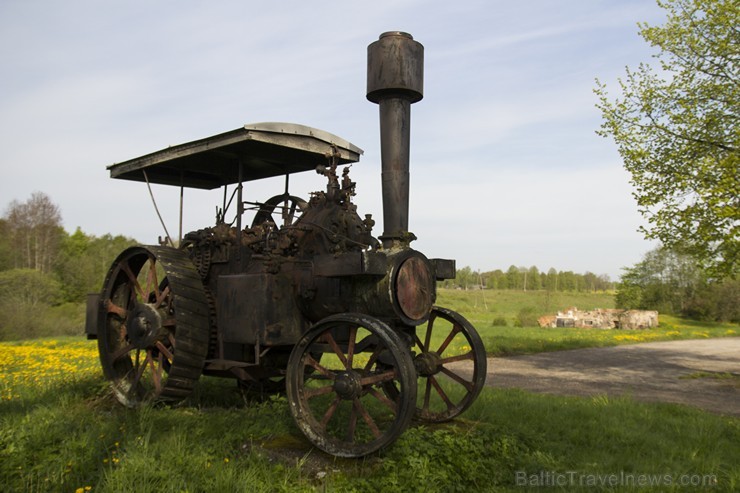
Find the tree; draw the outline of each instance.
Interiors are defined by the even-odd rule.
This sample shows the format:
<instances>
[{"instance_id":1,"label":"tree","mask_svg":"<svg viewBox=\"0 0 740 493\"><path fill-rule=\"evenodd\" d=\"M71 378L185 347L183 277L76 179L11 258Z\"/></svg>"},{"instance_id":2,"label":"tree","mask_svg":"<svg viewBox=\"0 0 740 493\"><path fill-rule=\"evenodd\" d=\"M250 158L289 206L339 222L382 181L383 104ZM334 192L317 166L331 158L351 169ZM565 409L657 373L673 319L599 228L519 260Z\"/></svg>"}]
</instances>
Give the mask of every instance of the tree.
<instances>
[{"instance_id":1,"label":"tree","mask_svg":"<svg viewBox=\"0 0 740 493\"><path fill-rule=\"evenodd\" d=\"M508 289L517 290L524 288L524 279L520 269L514 265L511 265L506 272L507 286Z\"/></svg>"},{"instance_id":2,"label":"tree","mask_svg":"<svg viewBox=\"0 0 740 493\"><path fill-rule=\"evenodd\" d=\"M51 272L60 241L64 233L61 224L61 215L59 209L46 194L39 192L34 192L29 200L22 203L15 200L11 203L5 216L12 249L14 265L17 268L33 269L45 273Z\"/></svg>"},{"instance_id":3,"label":"tree","mask_svg":"<svg viewBox=\"0 0 740 493\"><path fill-rule=\"evenodd\" d=\"M619 308L653 309L658 311L682 315L688 314L688 307L696 302L697 295L706 285L705 275L691 256L681 254L662 247L659 247L645 254L643 260L631 268L627 268L622 276L616 295L616 303Z\"/></svg>"},{"instance_id":4,"label":"tree","mask_svg":"<svg viewBox=\"0 0 740 493\"><path fill-rule=\"evenodd\" d=\"M9 270L13 265L12 252L10 240L10 229L6 220L4 219L0 219L0 271Z\"/></svg>"},{"instance_id":5,"label":"tree","mask_svg":"<svg viewBox=\"0 0 740 493\"><path fill-rule=\"evenodd\" d=\"M545 289L549 291L557 291L559 287L558 284L558 271L551 267L548 271L546 280L545 285Z\"/></svg>"},{"instance_id":6,"label":"tree","mask_svg":"<svg viewBox=\"0 0 740 493\"><path fill-rule=\"evenodd\" d=\"M466 266L461 269L457 269L455 281L458 286L465 290L466 290L472 285L477 283L477 279L474 279L473 270L468 266Z\"/></svg>"},{"instance_id":7,"label":"tree","mask_svg":"<svg viewBox=\"0 0 740 493\"><path fill-rule=\"evenodd\" d=\"M631 174L640 213L648 220L648 228L640 228L647 238L658 239L669 249L691 254L715 277L737 277L740 218L740 130L738 110L740 106L740 10L736 0L658 0L658 5L667 11L667 22L662 27L639 23L641 37L660 51L656 56L660 63L658 71L643 63L635 71L627 69L626 78L618 80L622 96L610 101L606 86L597 80L598 108L602 111L603 121L599 135L615 139L626 168Z\"/></svg>"},{"instance_id":8,"label":"tree","mask_svg":"<svg viewBox=\"0 0 740 493\"><path fill-rule=\"evenodd\" d=\"M55 264L54 272L62 284L62 292L64 301L73 302L83 302L87 293L99 291L106 274L117 254L126 248L135 244L135 240L121 236L114 237L109 234L99 237L87 235L78 227L74 233L63 237Z\"/></svg>"},{"instance_id":9,"label":"tree","mask_svg":"<svg viewBox=\"0 0 740 493\"><path fill-rule=\"evenodd\" d=\"M537 290L541 289L541 280L539 271L536 266L532 266L528 269L527 278L527 290Z\"/></svg>"}]
</instances>

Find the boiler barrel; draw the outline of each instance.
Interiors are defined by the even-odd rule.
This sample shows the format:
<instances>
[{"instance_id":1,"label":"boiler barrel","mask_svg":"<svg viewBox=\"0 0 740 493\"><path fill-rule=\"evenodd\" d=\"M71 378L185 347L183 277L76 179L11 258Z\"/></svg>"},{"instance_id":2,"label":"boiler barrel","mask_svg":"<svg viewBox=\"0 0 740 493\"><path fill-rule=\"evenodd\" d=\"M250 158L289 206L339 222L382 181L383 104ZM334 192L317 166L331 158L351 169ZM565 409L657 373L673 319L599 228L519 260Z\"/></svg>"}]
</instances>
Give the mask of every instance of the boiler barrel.
<instances>
[{"instance_id":1,"label":"boiler barrel","mask_svg":"<svg viewBox=\"0 0 740 493\"><path fill-rule=\"evenodd\" d=\"M378 40L368 46L367 97L370 101L379 104L380 121L384 232L381 238L385 243L390 244L407 236L408 228L409 188L410 105L422 99L423 95L423 45L414 40L411 35L401 32L386 32L381 35Z\"/></svg>"}]
</instances>

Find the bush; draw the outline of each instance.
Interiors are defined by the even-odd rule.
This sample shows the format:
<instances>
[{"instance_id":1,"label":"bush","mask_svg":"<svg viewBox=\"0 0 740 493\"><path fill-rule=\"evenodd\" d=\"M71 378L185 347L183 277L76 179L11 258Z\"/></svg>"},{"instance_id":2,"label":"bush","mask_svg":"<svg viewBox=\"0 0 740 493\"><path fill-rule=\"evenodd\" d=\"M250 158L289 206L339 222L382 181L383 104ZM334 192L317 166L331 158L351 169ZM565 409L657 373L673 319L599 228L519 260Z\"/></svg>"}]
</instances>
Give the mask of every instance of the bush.
<instances>
[{"instance_id":1,"label":"bush","mask_svg":"<svg viewBox=\"0 0 740 493\"><path fill-rule=\"evenodd\" d=\"M42 321L46 320L50 306L59 300L61 291L59 283L50 276L33 269L14 269L0 272L0 340L19 339L39 337L46 335L52 335L41 329Z\"/></svg>"},{"instance_id":2,"label":"bush","mask_svg":"<svg viewBox=\"0 0 740 493\"><path fill-rule=\"evenodd\" d=\"M529 306L523 307L525 308L520 309L515 319L514 324L515 327L534 327L538 326L538 314L536 308Z\"/></svg>"},{"instance_id":3,"label":"bush","mask_svg":"<svg viewBox=\"0 0 740 493\"><path fill-rule=\"evenodd\" d=\"M499 316L492 320L491 326L496 327L504 327L508 326L508 323L505 317Z\"/></svg>"}]
</instances>

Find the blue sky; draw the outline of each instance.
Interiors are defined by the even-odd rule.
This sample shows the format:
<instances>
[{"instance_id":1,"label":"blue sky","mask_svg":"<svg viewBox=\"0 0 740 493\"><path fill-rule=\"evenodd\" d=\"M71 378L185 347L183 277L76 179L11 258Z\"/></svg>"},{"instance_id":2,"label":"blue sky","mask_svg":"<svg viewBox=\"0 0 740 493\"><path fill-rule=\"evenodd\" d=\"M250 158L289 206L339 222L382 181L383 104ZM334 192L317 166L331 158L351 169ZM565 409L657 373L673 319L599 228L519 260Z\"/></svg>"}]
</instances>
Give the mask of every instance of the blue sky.
<instances>
[{"instance_id":1,"label":"blue sky","mask_svg":"<svg viewBox=\"0 0 740 493\"><path fill-rule=\"evenodd\" d=\"M313 126L341 136L366 151L350 174L358 184L357 211L382 220L377 106L365 100L366 47L384 31L405 30L425 46L424 100L412 106L410 230L420 239L413 246L429 256L449 258L483 271L514 265L619 276L620 268L636 263L651 246L636 230L642 223L614 142L595 135L601 121L592 91L597 77L613 90L626 65L650 62L654 51L638 36L637 22L662 23L665 15L653 0L393 1L364 2L132 1L127 2L4 0L0 5L0 208L41 190L60 206L67 231L80 227L88 234L122 234L150 244L163 234L144 184L109 179L106 166L166 147L262 121L285 121ZM211 226L220 192L185 191L185 230ZM170 232L177 231L179 189L154 186L155 194ZM264 200L282 191L282 179L248 184L247 193L250 200ZM308 172L292 180L291 193L304 196L325 186L320 176Z\"/></svg>"}]
</instances>

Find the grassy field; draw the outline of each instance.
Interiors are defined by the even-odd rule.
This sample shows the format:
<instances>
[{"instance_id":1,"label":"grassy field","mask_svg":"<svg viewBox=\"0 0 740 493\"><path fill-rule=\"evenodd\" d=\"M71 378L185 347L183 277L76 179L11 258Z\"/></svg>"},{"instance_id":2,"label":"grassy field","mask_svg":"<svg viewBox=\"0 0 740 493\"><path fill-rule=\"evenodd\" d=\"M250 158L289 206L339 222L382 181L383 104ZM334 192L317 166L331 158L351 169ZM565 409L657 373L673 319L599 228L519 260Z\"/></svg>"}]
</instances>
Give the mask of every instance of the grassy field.
<instances>
[{"instance_id":1,"label":"grassy field","mask_svg":"<svg viewBox=\"0 0 740 493\"><path fill-rule=\"evenodd\" d=\"M687 320L661 314L659 328L636 330L610 330L583 328L541 328L532 326L516 327L514 322L520 312L534 313L538 317L574 306L584 310L599 308L613 308L613 296L609 293L561 293L506 291L474 291L440 290L437 302L439 306L446 306L462 313L478 330L489 355L511 355L592 347L598 347L671 340L740 336L738 324L702 322Z\"/></svg>"},{"instance_id":2,"label":"grassy field","mask_svg":"<svg viewBox=\"0 0 740 493\"><path fill-rule=\"evenodd\" d=\"M95 341L67 338L0 343L0 484L2 491L37 492L83 492L328 491L525 491L543 488L567 491L615 491L675 491L737 491L740 487L740 419L706 413L679 405L639 403L627 398L577 398L536 395L517 390L486 389L462 418L440 426L413 425L387 452L361 460L337 460L312 449L293 424L285 398L279 396L260 403L247 401L231 380L202 378L192 398L178 407L153 406L135 410L123 409L110 394L99 367ZM737 328L663 318L664 327L650 332L495 327L491 322L505 313L516 313L530 301L513 296L509 301L520 306L505 308L500 295L479 303L451 291L442 295L440 302L464 312L480 329L489 353L506 354L575 347L639 342L616 337L635 334L648 339L729 336ZM454 305L461 300L471 306Z\"/></svg>"},{"instance_id":3,"label":"grassy field","mask_svg":"<svg viewBox=\"0 0 740 493\"><path fill-rule=\"evenodd\" d=\"M462 313L477 325L490 325L495 319L503 319L508 326L513 326L516 318L521 311L531 311L537 316L552 314L570 307L576 307L582 310L597 308L614 308L614 297L612 292L565 292L494 290L477 290L465 291L461 290L439 289L438 294L437 304L441 306L448 306Z\"/></svg>"}]
</instances>

